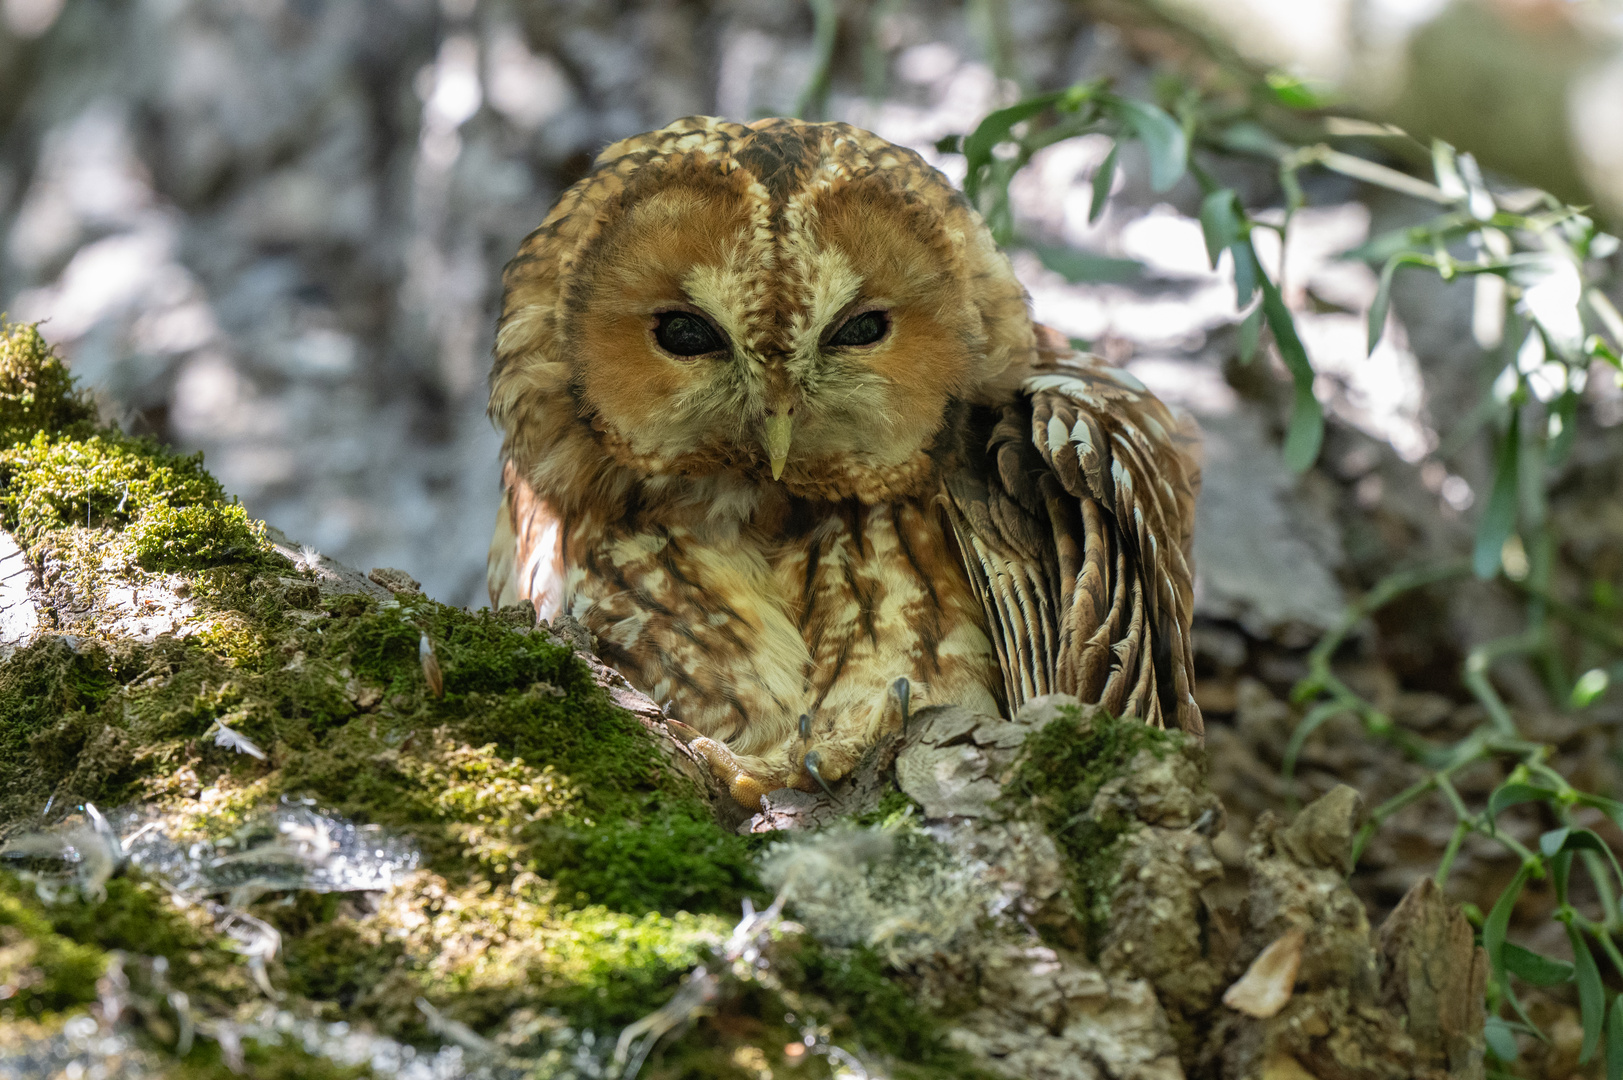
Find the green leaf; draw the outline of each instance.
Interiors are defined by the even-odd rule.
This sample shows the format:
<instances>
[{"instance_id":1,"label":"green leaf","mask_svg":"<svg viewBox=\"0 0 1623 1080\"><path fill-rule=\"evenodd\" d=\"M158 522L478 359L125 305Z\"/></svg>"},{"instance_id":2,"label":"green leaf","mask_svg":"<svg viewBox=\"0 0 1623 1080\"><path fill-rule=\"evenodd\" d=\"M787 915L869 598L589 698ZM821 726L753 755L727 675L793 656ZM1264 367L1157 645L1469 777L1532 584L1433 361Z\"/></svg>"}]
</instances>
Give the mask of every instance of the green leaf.
<instances>
[{"instance_id":1,"label":"green leaf","mask_svg":"<svg viewBox=\"0 0 1623 1080\"><path fill-rule=\"evenodd\" d=\"M1591 850L1616 858L1610 847L1599 834L1590 829L1574 828L1566 841L1565 848L1572 850Z\"/></svg>"},{"instance_id":2,"label":"green leaf","mask_svg":"<svg viewBox=\"0 0 1623 1080\"><path fill-rule=\"evenodd\" d=\"M1242 309L1250 304L1257 291L1264 276L1252 245L1248 241L1233 245L1230 249L1234 263L1234 273L1236 292L1236 307Z\"/></svg>"},{"instance_id":3,"label":"green leaf","mask_svg":"<svg viewBox=\"0 0 1623 1080\"><path fill-rule=\"evenodd\" d=\"M1534 863L1528 862L1523 864L1497 900L1484 922L1482 932L1482 944L1489 957L1491 977L1501 988L1506 999L1525 1022L1531 1024L1531 1020L1517 998L1508 980L1505 963L1505 949L1508 924L1517 900L1534 868Z\"/></svg>"},{"instance_id":4,"label":"green leaf","mask_svg":"<svg viewBox=\"0 0 1623 1080\"><path fill-rule=\"evenodd\" d=\"M1069 115L1055 123L1029 131L1018 139L1018 144L1023 155L1027 157L1044 148L1089 132L1094 128L1097 118L1095 109ZM1056 110L1064 110L1064 101L1055 105Z\"/></svg>"},{"instance_id":5,"label":"green leaf","mask_svg":"<svg viewBox=\"0 0 1623 1080\"><path fill-rule=\"evenodd\" d=\"M1341 254L1342 259L1382 264L1395 255L1403 253L1424 253L1432 251L1437 246L1480 229L1483 225L1464 211L1441 214L1427 224L1391 230L1371 238L1364 243Z\"/></svg>"},{"instance_id":6,"label":"green leaf","mask_svg":"<svg viewBox=\"0 0 1623 1080\"><path fill-rule=\"evenodd\" d=\"M1489 580L1496 576L1500 568L1502 548L1515 526L1518 503L1518 461L1520 445L1520 411L1512 408L1508 428L1501 441L1496 457L1495 475L1488 501L1478 525L1473 556L1473 569L1478 579Z\"/></svg>"},{"instance_id":7,"label":"green leaf","mask_svg":"<svg viewBox=\"0 0 1623 1080\"><path fill-rule=\"evenodd\" d=\"M1246 224L1244 215L1235 192L1231 189L1225 188L1210 192L1203 200L1199 215L1210 264L1215 270L1223 250L1240 241L1245 235Z\"/></svg>"},{"instance_id":8,"label":"green leaf","mask_svg":"<svg viewBox=\"0 0 1623 1080\"><path fill-rule=\"evenodd\" d=\"M1292 152L1294 147L1286 143L1258 124L1248 121L1241 121L1225 128L1217 135L1218 141L1223 148L1236 153L1244 153L1275 160L1279 159Z\"/></svg>"},{"instance_id":9,"label":"green leaf","mask_svg":"<svg viewBox=\"0 0 1623 1080\"><path fill-rule=\"evenodd\" d=\"M1584 341L1583 352L1592 358L1600 359L1623 372L1623 359L1607 345L1604 339L1599 334L1592 334Z\"/></svg>"},{"instance_id":10,"label":"green leaf","mask_svg":"<svg viewBox=\"0 0 1623 1080\"><path fill-rule=\"evenodd\" d=\"M1581 931L1569 922L1567 930L1574 955L1575 976L1578 988L1583 1037L1579 1063L1586 1064L1593 1055L1598 1045L1605 1019L1605 992L1596 962Z\"/></svg>"},{"instance_id":11,"label":"green leaf","mask_svg":"<svg viewBox=\"0 0 1623 1080\"><path fill-rule=\"evenodd\" d=\"M1389 310L1391 289L1395 272L1404 260L1404 255L1393 255L1385 264L1380 274L1377 292L1368 313L1367 354L1373 354L1383 334Z\"/></svg>"},{"instance_id":12,"label":"green leaf","mask_svg":"<svg viewBox=\"0 0 1623 1080\"><path fill-rule=\"evenodd\" d=\"M1612 676L1608 676L1606 667L1593 667L1583 673L1573 685L1573 708L1588 708L1595 703L1595 699L1607 691L1608 685L1612 685Z\"/></svg>"},{"instance_id":13,"label":"green leaf","mask_svg":"<svg viewBox=\"0 0 1623 1080\"><path fill-rule=\"evenodd\" d=\"M1502 785L1494 791L1490 797L1487 814L1491 822L1498 814L1511 806L1534 801L1552 801L1557 798L1557 792L1552 789L1520 783Z\"/></svg>"},{"instance_id":14,"label":"green leaf","mask_svg":"<svg viewBox=\"0 0 1623 1080\"><path fill-rule=\"evenodd\" d=\"M1531 985L1545 987L1563 984L1572 981L1575 976L1574 966L1564 961L1539 954L1511 942L1505 942L1503 955L1506 970Z\"/></svg>"},{"instance_id":15,"label":"green leaf","mask_svg":"<svg viewBox=\"0 0 1623 1080\"><path fill-rule=\"evenodd\" d=\"M1266 84L1278 102L1290 108L1308 110L1323 108L1329 103L1329 97L1321 86L1317 88L1311 87L1300 78L1287 72L1276 70L1268 73L1265 78Z\"/></svg>"},{"instance_id":16,"label":"green leaf","mask_svg":"<svg viewBox=\"0 0 1623 1080\"><path fill-rule=\"evenodd\" d=\"M1093 175L1091 181L1092 196L1088 220L1090 224L1097 222L1105 209L1115 176L1119 145L1113 142L1110 150Z\"/></svg>"},{"instance_id":17,"label":"green leaf","mask_svg":"<svg viewBox=\"0 0 1623 1080\"><path fill-rule=\"evenodd\" d=\"M1550 887L1555 888L1555 904L1566 905L1566 885L1573 880L1573 852L1564 851L1550 861Z\"/></svg>"},{"instance_id":18,"label":"green leaf","mask_svg":"<svg viewBox=\"0 0 1623 1080\"><path fill-rule=\"evenodd\" d=\"M1548 860L1551 882L1558 904L1567 904L1568 891L1573 853L1565 850Z\"/></svg>"},{"instance_id":19,"label":"green leaf","mask_svg":"<svg viewBox=\"0 0 1623 1080\"><path fill-rule=\"evenodd\" d=\"M1623 829L1623 803L1609 798L1588 793L1577 793L1576 800L1579 804L1601 810Z\"/></svg>"},{"instance_id":20,"label":"green leaf","mask_svg":"<svg viewBox=\"0 0 1623 1080\"><path fill-rule=\"evenodd\" d=\"M1494 1057L1507 1064L1514 1061L1518 1055L1519 1049L1513 1027L1501 1018L1491 1015L1485 1022L1484 1035L1488 1050Z\"/></svg>"},{"instance_id":21,"label":"green leaf","mask_svg":"<svg viewBox=\"0 0 1623 1080\"><path fill-rule=\"evenodd\" d=\"M1241 322L1238 329L1238 358L1242 364L1248 364L1254 359L1259 343L1263 314L1262 307L1259 303ZM1238 252L1239 248L1233 249Z\"/></svg>"},{"instance_id":22,"label":"green leaf","mask_svg":"<svg viewBox=\"0 0 1623 1080\"><path fill-rule=\"evenodd\" d=\"M1389 310L1392 285L1395 272L1403 265L1427 265L1431 260L1425 256L1413 253L1399 253L1391 256L1384 265L1380 275L1377 293L1368 314L1368 354L1374 352L1383 334Z\"/></svg>"},{"instance_id":23,"label":"green leaf","mask_svg":"<svg viewBox=\"0 0 1623 1080\"><path fill-rule=\"evenodd\" d=\"M1283 454L1287 466L1297 473L1305 472L1316 459L1322 444L1324 428L1322 408L1313 392L1315 374L1294 325L1294 321L1277 287L1266 275L1259 272L1259 283L1263 291L1263 312L1281 357L1292 375L1294 384L1293 406ZM1235 252L1252 248L1248 241L1234 247ZM1251 250L1251 259L1255 263L1255 252Z\"/></svg>"},{"instance_id":24,"label":"green leaf","mask_svg":"<svg viewBox=\"0 0 1623 1080\"><path fill-rule=\"evenodd\" d=\"M1609 845L1596 833L1589 829L1566 827L1561 827L1542 834L1539 839L1540 850L1547 856L1578 851L1592 851L1607 857L1619 882L1623 884L1623 868Z\"/></svg>"},{"instance_id":25,"label":"green leaf","mask_svg":"<svg viewBox=\"0 0 1623 1080\"><path fill-rule=\"evenodd\" d=\"M1428 249L1431 245L1429 230L1422 226L1392 230L1373 237L1361 244L1342 253L1339 257L1344 260L1383 265L1397 255Z\"/></svg>"},{"instance_id":26,"label":"green leaf","mask_svg":"<svg viewBox=\"0 0 1623 1080\"><path fill-rule=\"evenodd\" d=\"M999 247L1013 243L1014 231L1012 211L1008 190L1010 181L1022 163L1019 158L1011 159L993 159L980 173L979 200L976 204Z\"/></svg>"},{"instance_id":27,"label":"green leaf","mask_svg":"<svg viewBox=\"0 0 1623 1080\"><path fill-rule=\"evenodd\" d=\"M1458 170L1455 150L1452 146L1440 140L1434 139L1432 145L1432 161L1437 185L1445 194L1455 198L1465 198L1468 189Z\"/></svg>"},{"instance_id":28,"label":"green leaf","mask_svg":"<svg viewBox=\"0 0 1623 1080\"><path fill-rule=\"evenodd\" d=\"M1567 459L1572 449L1577 429L1576 413L1579 396L1570 386L1549 406L1549 436L1546 467L1552 469L1559 468Z\"/></svg>"},{"instance_id":29,"label":"green leaf","mask_svg":"<svg viewBox=\"0 0 1623 1080\"><path fill-rule=\"evenodd\" d=\"M1037 246L1033 249L1045 267L1064 276L1070 282L1128 282L1142 279L1145 269L1143 264L1135 260L1115 258L1058 246Z\"/></svg>"},{"instance_id":30,"label":"green leaf","mask_svg":"<svg viewBox=\"0 0 1623 1080\"><path fill-rule=\"evenodd\" d=\"M981 170L992 163L994 147L1008 140L1011 129L1017 124L1039 114L1065 97L1069 90L1062 90L1034 96L988 114L970 135L963 140L963 152L967 159L968 169L964 185L965 193L972 204L978 205Z\"/></svg>"},{"instance_id":31,"label":"green leaf","mask_svg":"<svg viewBox=\"0 0 1623 1080\"><path fill-rule=\"evenodd\" d=\"M1151 188L1157 192L1167 191L1181 179L1187 168L1188 141L1182 126L1163 110L1151 103L1111 96L1104 100L1107 112L1111 113L1126 130L1137 136L1144 145L1149 157Z\"/></svg>"},{"instance_id":32,"label":"green leaf","mask_svg":"<svg viewBox=\"0 0 1623 1080\"><path fill-rule=\"evenodd\" d=\"M1606 1080L1623 1080L1623 994L1614 997L1609 1011L1606 1028Z\"/></svg>"}]
</instances>

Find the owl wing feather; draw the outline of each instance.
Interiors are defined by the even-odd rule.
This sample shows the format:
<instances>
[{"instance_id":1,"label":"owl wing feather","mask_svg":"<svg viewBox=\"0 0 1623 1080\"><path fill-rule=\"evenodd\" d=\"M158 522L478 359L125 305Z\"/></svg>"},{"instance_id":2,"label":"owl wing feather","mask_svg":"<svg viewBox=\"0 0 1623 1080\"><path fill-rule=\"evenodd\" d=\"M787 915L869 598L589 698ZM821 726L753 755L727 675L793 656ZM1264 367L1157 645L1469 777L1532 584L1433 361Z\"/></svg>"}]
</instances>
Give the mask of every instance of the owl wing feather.
<instances>
[{"instance_id":1,"label":"owl wing feather","mask_svg":"<svg viewBox=\"0 0 1623 1080\"><path fill-rule=\"evenodd\" d=\"M984 428L986 448L970 447L968 462L946 479L944 501L965 567L983 603L1011 709L1038 695L1063 691L1164 728L1169 720L1194 735L1202 732L1201 714L1192 696L1192 537L1199 478L1198 437L1192 419L1169 408L1131 376L1095 357L1071 351L1057 333L1041 328L1039 362L1022 382L1015 402L1001 406Z\"/></svg>"}]
</instances>

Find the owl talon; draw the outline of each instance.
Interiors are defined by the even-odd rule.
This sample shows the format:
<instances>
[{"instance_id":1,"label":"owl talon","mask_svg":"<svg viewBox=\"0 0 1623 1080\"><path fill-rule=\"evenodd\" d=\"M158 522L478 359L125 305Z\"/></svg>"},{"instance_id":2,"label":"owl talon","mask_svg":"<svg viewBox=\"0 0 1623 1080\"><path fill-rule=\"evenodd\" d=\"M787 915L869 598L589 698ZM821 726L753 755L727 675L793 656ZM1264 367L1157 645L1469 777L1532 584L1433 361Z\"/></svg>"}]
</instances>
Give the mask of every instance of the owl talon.
<instances>
[{"instance_id":1,"label":"owl talon","mask_svg":"<svg viewBox=\"0 0 1623 1080\"><path fill-rule=\"evenodd\" d=\"M811 737L812 731L811 719L809 714L801 714L798 723L798 729L800 737L803 741L809 741Z\"/></svg>"},{"instance_id":2,"label":"owl talon","mask_svg":"<svg viewBox=\"0 0 1623 1080\"><path fill-rule=\"evenodd\" d=\"M898 702L901 719L901 734L906 735L910 717L909 705L910 697L910 682L905 676L897 678L892 686L892 690Z\"/></svg>"},{"instance_id":3,"label":"owl talon","mask_svg":"<svg viewBox=\"0 0 1623 1080\"><path fill-rule=\"evenodd\" d=\"M803 761L803 765L806 771L831 799L835 798L834 792L820 771L821 757L816 750L807 752Z\"/></svg>"}]
</instances>

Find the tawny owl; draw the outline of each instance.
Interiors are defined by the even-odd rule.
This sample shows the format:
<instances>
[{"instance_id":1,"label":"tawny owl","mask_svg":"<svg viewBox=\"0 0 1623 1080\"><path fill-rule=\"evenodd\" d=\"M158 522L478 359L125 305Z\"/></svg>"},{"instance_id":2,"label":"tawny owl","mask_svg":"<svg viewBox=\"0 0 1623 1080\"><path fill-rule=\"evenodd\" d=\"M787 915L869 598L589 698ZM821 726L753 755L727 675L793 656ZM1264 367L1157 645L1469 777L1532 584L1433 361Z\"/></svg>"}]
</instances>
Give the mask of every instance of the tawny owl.
<instances>
[{"instance_id":1,"label":"tawny owl","mask_svg":"<svg viewBox=\"0 0 1623 1080\"><path fill-rule=\"evenodd\" d=\"M1198 470L1194 430L1134 379L1032 322L1025 292L979 217L945 178L914 153L844 124L690 118L607 147L589 175L568 190L506 268L490 409L505 435L505 494L489 559L492 602L532 601L540 619L567 612L596 634L600 656L667 709L740 803L756 809L765 790L832 784L917 706L950 702L997 714L1040 694L1064 691L1154 724L1202 730L1191 687L1191 539Z\"/></svg>"}]
</instances>

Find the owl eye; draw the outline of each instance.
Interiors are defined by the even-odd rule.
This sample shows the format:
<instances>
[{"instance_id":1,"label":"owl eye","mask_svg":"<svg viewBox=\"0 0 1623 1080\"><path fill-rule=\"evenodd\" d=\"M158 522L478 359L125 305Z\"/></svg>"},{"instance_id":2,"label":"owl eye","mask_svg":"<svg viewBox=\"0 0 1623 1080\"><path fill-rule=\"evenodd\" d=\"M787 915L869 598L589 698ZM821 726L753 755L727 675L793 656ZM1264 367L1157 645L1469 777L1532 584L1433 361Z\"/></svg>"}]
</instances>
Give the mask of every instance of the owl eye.
<instances>
[{"instance_id":1,"label":"owl eye","mask_svg":"<svg viewBox=\"0 0 1623 1080\"><path fill-rule=\"evenodd\" d=\"M886 336L890 328L890 321L885 312L878 310L871 310L859 314L846 321L829 339L829 345L840 347L866 346L876 343Z\"/></svg>"},{"instance_id":2,"label":"owl eye","mask_svg":"<svg viewBox=\"0 0 1623 1080\"><path fill-rule=\"evenodd\" d=\"M703 318L691 312L679 310L659 313L653 335L661 347L671 354L682 357L690 357L718 351L725 348L725 343L720 333Z\"/></svg>"}]
</instances>

